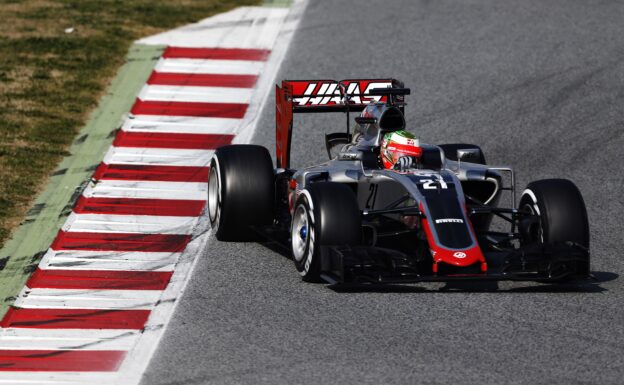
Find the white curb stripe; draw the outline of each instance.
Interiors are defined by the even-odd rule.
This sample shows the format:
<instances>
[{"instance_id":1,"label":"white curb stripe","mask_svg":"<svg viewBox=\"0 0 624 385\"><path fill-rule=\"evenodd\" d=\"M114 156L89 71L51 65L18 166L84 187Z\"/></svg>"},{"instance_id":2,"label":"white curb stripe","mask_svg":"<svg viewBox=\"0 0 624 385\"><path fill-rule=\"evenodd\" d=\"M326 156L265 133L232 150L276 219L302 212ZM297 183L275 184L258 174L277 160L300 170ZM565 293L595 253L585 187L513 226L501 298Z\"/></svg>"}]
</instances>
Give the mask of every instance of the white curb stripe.
<instances>
[{"instance_id":1,"label":"white curb stripe","mask_svg":"<svg viewBox=\"0 0 624 385\"><path fill-rule=\"evenodd\" d=\"M95 183L91 182L82 194L89 199L93 197L100 198L129 198L152 199L204 200L207 200L207 183L185 182L136 181L116 180L102 180Z\"/></svg>"},{"instance_id":2,"label":"white curb stripe","mask_svg":"<svg viewBox=\"0 0 624 385\"><path fill-rule=\"evenodd\" d=\"M33 289L25 287L16 300L14 306L24 308L70 309L151 309L158 301L162 293L162 290L97 290L75 289L59 289L37 288Z\"/></svg>"},{"instance_id":3,"label":"white curb stripe","mask_svg":"<svg viewBox=\"0 0 624 385\"><path fill-rule=\"evenodd\" d=\"M130 132L147 132L164 133L168 132L175 133L206 134L232 134L236 128L240 125L241 119L215 118L171 116L136 115L131 118L126 120L121 129Z\"/></svg>"},{"instance_id":4,"label":"white curb stripe","mask_svg":"<svg viewBox=\"0 0 624 385\"><path fill-rule=\"evenodd\" d=\"M289 9L285 8L269 7L241 7L232 11L203 20L199 22L139 40L138 43L158 45L165 45L185 47L210 47L233 48L257 48L272 49Z\"/></svg>"},{"instance_id":5,"label":"white curb stripe","mask_svg":"<svg viewBox=\"0 0 624 385\"><path fill-rule=\"evenodd\" d=\"M134 332L126 338L98 332L82 335L72 334L74 330L58 329L59 333L32 335L26 330L19 336L0 336L0 346L49 350L72 348L90 350L93 342L96 350L128 351L118 372L27 372L0 372L0 384L122 384L134 385L138 384L182 294L201 250L205 249L210 233L207 220L204 216L194 219L198 224L190 231L187 217L176 217L177 225L162 217L140 218L129 216L82 214L69 217L65 230L70 231L140 233L175 234L179 231L193 234L193 239L182 253L74 251L47 251L38 269L100 270L125 271L174 271L166 290L108 290L24 288L15 303L16 307L39 309L145 309L151 311L145 328L139 333ZM258 121L259 111L272 89L276 74L305 5L305 0L296 0L290 9L254 7L244 7L203 21L199 23L145 39L141 43L163 44L178 48L187 47L208 48L202 51L170 50L171 55L212 55L241 59L236 60L186 59L160 59L156 71L172 73L260 75L253 90L227 92L211 87L198 88L154 85L144 88L141 97L151 101L226 103L243 100L250 101L244 119L226 119L195 117L162 117L147 115L130 116L123 126L123 131L138 132L204 134L236 134L235 143L246 143L253 134ZM206 200L207 183L160 182L104 180L90 183L83 193L86 197ZM213 150L205 150L111 147L103 162L107 164L208 167ZM249 48L270 50L271 54L266 62L243 60L250 57L211 48ZM88 353L93 358L93 351L73 353ZM67 337L63 346L63 332ZM22 337L26 343L16 342Z\"/></svg>"},{"instance_id":6,"label":"white curb stripe","mask_svg":"<svg viewBox=\"0 0 624 385\"><path fill-rule=\"evenodd\" d=\"M0 371L0 384L15 385L74 385L78 384L101 385L108 385L118 383L119 374L115 372L24 372L10 371L4 372Z\"/></svg>"},{"instance_id":7,"label":"white curb stripe","mask_svg":"<svg viewBox=\"0 0 624 385\"><path fill-rule=\"evenodd\" d=\"M25 328L0 328L0 349L39 350L127 350L131 348L136 341L140 331L136 330L123 330L91 329L87 330L77 329L47 329Z\"/></svg>"},{"instance_id":8,"label":"white curb stripe","mask_svg":"<svg viewBox=\"0 0 624 385\"><path fill-rule=\"evenodd\" d=\"M234 143L248 143L253 135L259 120L260 110L274 88L277 72L288 48L291 39L295 31L306 4L306 0L295 0L290 10L288 17L281 28L279 37L271 47L272 53L262 74L256 84L256 91L248 108L244 120L238 128ZM170 284L163 294L164 298L179 298L183 293L194 264L198 262L197 254L206 248L209 241L209 225L205 224L205 228L198 226L196 233L201 235L193 239L182 254L174 272ZM154 353L162 335L162 329L153 330L147 327L146 332L142 334L139 341L121 367L120 372L125 375L129 383L138 384L149 361L142 360L141 357L151 357ZM163 301L153 309L147 325L166 325L179 301ZM206 221L205 217L200 217L200 224ZM174 44L172 41L164 44ZM186 44L177 44L183 46Z\"/></svg>"},{"instance_id":9,"label":"white curb stripe","mask_svg":"<svg viewBox=\"0 0 624 385\"><path fill-rule=\"evenodd\" d=\"M253 89L239 88L213 87L187 86L145 85L139 95L138 98L144 101L163 101L186 102L219 103L238 103L247 104L250 102Z\"/></svg>"},{"instance_id":10,"label":"white curb stripe","mask_svg":"<svg viewBox=\"0 0 624 385\"><path fill-rule=\"evenodd\" d=\"M175 264L180 257L180 253L170 252L113 252L91 251L66 251L62 250L58 251L49 249L44 256L39 266L42 269L81 270L100 270L123 271L173 271Z\"/></svg>"},{"instance_id":11,"label":"white curb stripe","mask_svg":"<svg viewBox=\"0 0 624 385\"><path fill-rule=\"evenodd\" d=\"M198 166L205 167L209 166L214 150L176 149L145 148L127 147L111 147L105 156L103 161L107 164L147 165L191 166Z\"/></svg>"},{"instance_id":12,"label":"white curb stripe","mask_svg":"<svg viewBox=\"0 0 624 385\"><path fill-rule=\"evenodd\" d=\"M177 73L212 74L226 74L249 75L260 75L265 63L261 61L225 60L199 59L161 59L154 69L159 72Z\"/></svg>"},{"instance_id":13,"label":"white curb stripe","mask_svg":"<svg viewBox=\"0 0 624 385\"><path fill-rule=\"evenodd\" d=\"M116 233L134 233L157 234L190 234L194 225L197 221L197 217L163 216L133 215L84 214L80 214L72 213L62 228L65 232L93 232Z\"/></svg>"}]
</instances>

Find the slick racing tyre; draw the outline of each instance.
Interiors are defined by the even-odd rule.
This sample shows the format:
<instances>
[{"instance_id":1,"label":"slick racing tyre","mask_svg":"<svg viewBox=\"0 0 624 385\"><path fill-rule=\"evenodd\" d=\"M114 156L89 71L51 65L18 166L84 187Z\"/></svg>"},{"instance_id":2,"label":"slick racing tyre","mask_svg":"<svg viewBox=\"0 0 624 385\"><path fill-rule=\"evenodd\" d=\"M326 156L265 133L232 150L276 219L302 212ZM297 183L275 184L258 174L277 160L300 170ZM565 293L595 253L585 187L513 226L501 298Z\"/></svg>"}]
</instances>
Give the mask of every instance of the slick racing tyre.
<instances>
[{"instance_id":1,"label":"slick racing tyre","mask_svg":"<svg viewBox=\"0 0 624 385\"><path fill-rule=\"evenodd\" d=\"M465 144L460 143L456 144L442 144L438 146L444 151L445 157L448 160L457 161L457 150L466 149L479 149L480 153L479 159L470 163L475 163L479 164L486 165L486 160L484 154L482 150L479 146L471 144Z\"/></svg>"},{"instance_id":2,"label":"slick racing tyre","mask_svg":"<svg viewBox=\"0 0 624 385\"><path fill-rule=\"evenodd\" d=\"M547 179L529 183L527 187L522 194L519 205L519 211L537 216L538 220L524 225L523 231L525 235L526 243L550 244L568 242L572 242L589 249L589 228L586 208L580 192L573 182L565 179Z\"/></svg>"},{"instance_id":3,"label":"slick racing tyre","mask_svg":"<svg viewBox=\"0 0 624 385\"><path fill-rule=\"evenodd\" d=\"M589 229L587 213L583 199L579 190L571 181L563 179L548 179L533 182L529 184L522 194L519 205L519 212L531 215L521 220L519 226L522 240L521 245L529 248L541 245L560 249L562 245L573 248L568 251L564 251L563 254L578 253L578 246L584 250L582 260L573 265L574 272L573 276L563 277L561 281L578 278L587 278L590 273L589 244Z\"/></svg>"},{"instance_id":4,"label":"slick racing tyre","mask_svg":"<svg viewBox=\"0 0 624 385\"><path fill-rule=\"evenodd\" d=\"M302 190L296 201L291 228L291 243L292 257L295 265L303 280L309 282L319 282L321 246L344 245L356 245L360 243L361 235L361 220L359 208L354 193L347 185L329 182L317 182Z\"/></svg>"},{"instance_id":5,"label":"slick racing tyre","mask_svg":"<svg viewBox=\"0 0 624 385\"><path fill-rule=\"evenodd\" d=\"M229 145L216 150L211 161L208 185L208 199L207 203L209 220L218 240L223 241L249 241L257 238L251 227L256 226L270 225L273 221L274 191L274 175L271 157L267 149L261 146L251 145Z\"/></svg>"}]
</instances>

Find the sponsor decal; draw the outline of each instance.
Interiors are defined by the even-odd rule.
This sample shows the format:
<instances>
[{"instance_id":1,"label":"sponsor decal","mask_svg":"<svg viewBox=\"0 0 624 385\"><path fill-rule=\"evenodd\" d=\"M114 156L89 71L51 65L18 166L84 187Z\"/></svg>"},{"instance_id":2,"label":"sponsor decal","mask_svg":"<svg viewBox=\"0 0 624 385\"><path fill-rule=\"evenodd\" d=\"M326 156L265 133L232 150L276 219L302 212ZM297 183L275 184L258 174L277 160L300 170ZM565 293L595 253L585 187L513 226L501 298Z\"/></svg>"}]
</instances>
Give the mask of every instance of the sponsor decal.
<instances>
[{"instance_id":1,"label":"sponsor decal","mask_svg":"<svg viewBox=\"0 0 624 385\"><path fill-rule=\"evenodd\" d=\"M435 222L436 224L445 223L464 223L463 219L457 218L446 218L442 219L436 219Z\"/></svg>"},{"instance_id":2,"label":"sponsor decal","mask_svg":"<svg viewBox=\"0 0 624 385\"><path fill-rule=\"evenodd\" d=\"M293 82L293 93L296 95L303 95L305 96L292 99L298 106L314 106L337 105L343 104L338 83L334 82ZM369 81L355 81L343 83L346 88L346 93L351 96L351 103L356 105L369 104L386 100L385 96L371 95L367 95L371 89L392 87L392 83L389 81L373 82Z\"/></svg>"},{"instance_id":3,"label":"sponsor decal","mask_svg":"<svg viewBox=\"0 0 624 385\"><path fill-rule=\"evenodd\" d=\"M462 252L456 252L452 255L456 258L461 259L466 258L466 253Z\"/></svg>"}]
</instances>

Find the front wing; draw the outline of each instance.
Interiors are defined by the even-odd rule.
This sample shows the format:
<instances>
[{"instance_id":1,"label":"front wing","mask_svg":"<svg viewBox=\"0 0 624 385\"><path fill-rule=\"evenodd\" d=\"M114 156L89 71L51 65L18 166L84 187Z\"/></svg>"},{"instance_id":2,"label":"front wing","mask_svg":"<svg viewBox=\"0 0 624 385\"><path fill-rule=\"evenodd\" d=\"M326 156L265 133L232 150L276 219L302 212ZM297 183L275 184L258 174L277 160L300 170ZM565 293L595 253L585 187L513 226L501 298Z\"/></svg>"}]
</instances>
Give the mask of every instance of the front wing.
<instances>
[{"instance_id":1,"label":"front wing","mask_svg":"<svg viewBox=\"0 0 624 385\"><path fill-rule=\"evenodd\" d=\"M506 252L495 252L485 253L488 266L487 272L483 273L475 268L456 268L451 265L435 274L418 264L399 251L376 247L349 247L345 246L335 247L324 247L321 254L321 277L330 284L389 284L478 280L556 282L589 278L589 252L578 245L572 244L560 244L556 245L539 245Z\"/></svg>"}]
</instances>

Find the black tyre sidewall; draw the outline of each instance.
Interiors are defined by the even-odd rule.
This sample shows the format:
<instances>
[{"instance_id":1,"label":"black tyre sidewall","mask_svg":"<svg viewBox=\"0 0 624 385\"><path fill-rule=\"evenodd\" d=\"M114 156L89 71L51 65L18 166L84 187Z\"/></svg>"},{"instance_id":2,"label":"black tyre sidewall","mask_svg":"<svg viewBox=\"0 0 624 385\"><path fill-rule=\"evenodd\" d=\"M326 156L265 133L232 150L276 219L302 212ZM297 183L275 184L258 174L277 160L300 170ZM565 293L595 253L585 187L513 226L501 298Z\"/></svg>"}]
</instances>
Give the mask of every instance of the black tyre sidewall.
<instances>
[{"instance_id":1,"label":"black tyre sidewall","mask_svg":"<svg viewBox=\"0 0 624 385\"><path fill-rule=\"evenodd\" d=\"M319 258L320 250L320 243L316 233L317 228L316 219L318 217L311 208L310 201L307 194L302 192L298 198L295 207L295 213L299 206L303 205L306 212L308 224L308 238L303 258L298 262L293 255L293 260L296 268L304 281L311 282L317 282L321 279L319 278L320 268ZM291 236L293 236L291 230Z\"/></svg>"},{"instance_id":2,"label":"black tyre sidewall","mask_svg":"<svg viewBox=\"0 0 624 385\"><path fill-rule=\"evenodd\" d=\"M210 196L208 200L206 208L211 227L214 232L217 233L219 232L221 212L221 202L223 191L221 181L220 172L218 164L218 159L214 155L210 165L209 184L211 179L211 175L217 178L217 184L218 190L217 202L215 205L215 213L212 213L209 207L210 201ZM214 214L214 218L211 218L212 214Z\"/></svg>"},{"instance_id":3,"label":"black tyre sidewall","mask_svg":"<svg viewBox=\"0 0 624 385\"><path fill-rule=\"evenodd\" d=\"M232 145L219 148L215 152L211 166L218 167L217 173L219 177L221 198L218 218L219 222L215 227L217 240L228 241L247 241L254 240L258 237L251 227L270 225L273 220L273 209L275 197L274 173L272 161L268 150L262 146L250 145Z\"/></svg>"},{"instance_id":4,"label":"black tyre sidewall","mask_svg":"<svg viewBox=\"0 0 624 385\"><path fill-rule=\"evenodd\" d=\"M568 242L573 242L589 249L589 228L587 214L583 198L579 190L571 181L564 179L548 179L533 182L529 184L521 196L519 207L520 211L527 205L531 205L534 213L539 213L544 243L549 244Z\"/></svg>"},{"instance_id":5,"label":"black tyre sidewall","mask_svg":"<svg viewBox=\"0 0 624 385\"><path fill-rule=\"evenodd\" d=\"M333 246L356 245L361 242L361 218L355 195L349 187L343 184L328 182L318 182L312 184L299 194L295 206L295 213L299 205L304 205L307 210L310 236L310 240L304 256L300 262L293 257L295 265L303 280L309 282L320 282L320 255L322 246Z\"/></svg>"}]
</instances>

